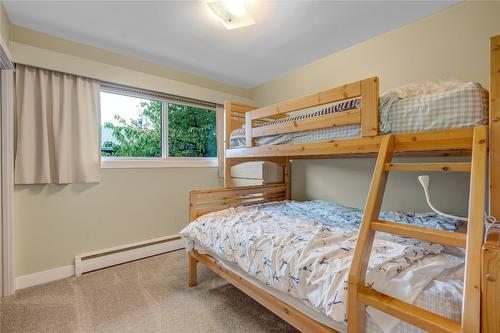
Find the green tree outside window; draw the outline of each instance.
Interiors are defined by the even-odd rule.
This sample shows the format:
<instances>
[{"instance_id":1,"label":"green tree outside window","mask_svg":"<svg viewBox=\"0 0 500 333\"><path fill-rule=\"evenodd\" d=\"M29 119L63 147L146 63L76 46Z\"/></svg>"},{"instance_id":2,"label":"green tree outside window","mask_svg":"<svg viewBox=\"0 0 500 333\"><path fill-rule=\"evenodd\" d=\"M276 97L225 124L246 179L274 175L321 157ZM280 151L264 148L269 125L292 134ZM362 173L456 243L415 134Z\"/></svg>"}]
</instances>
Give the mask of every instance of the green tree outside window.
<instances>
[{"instance_id":1,"label":"green tree outside window","mask_svg":"<svg viewBox=\"0 0 500 333\"><path fill-rule=\"evenodd\" d=\"M139 116L135 119L128 121L118 115L113 116L117 124L106 122L103 127L112 132L113 141L103 142L102 156L133 157L162 157L161 145L162 129L162 105L160 101L151 100L139 103L141 110ZM168 103L168 149L170 157L217 157L216 130L216 116L214 111L180 104Z\"/></svg>"}]
</instances>

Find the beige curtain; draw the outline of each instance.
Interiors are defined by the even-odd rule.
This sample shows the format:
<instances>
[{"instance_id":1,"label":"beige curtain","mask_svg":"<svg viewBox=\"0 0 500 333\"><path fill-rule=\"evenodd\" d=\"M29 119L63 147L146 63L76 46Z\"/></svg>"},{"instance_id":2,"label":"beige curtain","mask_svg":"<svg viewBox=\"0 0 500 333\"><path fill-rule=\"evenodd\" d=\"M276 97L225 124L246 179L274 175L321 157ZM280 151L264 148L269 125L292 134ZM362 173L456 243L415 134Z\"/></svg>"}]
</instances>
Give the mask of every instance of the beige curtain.
<instances>
[{"instance_id":1,"label":"beige curtain","mask_svg":"<svg viewBox=\"0 0 500 333\"><path fill-rule=\"evenodd\" d=\"M15 180L17 184L31 184L54 183L58 184L99 182L100 178L100 86L99 81L91 79L18 64L16 68L16 103L17 145L15 163Z\"/></svg>"}]
</instances>

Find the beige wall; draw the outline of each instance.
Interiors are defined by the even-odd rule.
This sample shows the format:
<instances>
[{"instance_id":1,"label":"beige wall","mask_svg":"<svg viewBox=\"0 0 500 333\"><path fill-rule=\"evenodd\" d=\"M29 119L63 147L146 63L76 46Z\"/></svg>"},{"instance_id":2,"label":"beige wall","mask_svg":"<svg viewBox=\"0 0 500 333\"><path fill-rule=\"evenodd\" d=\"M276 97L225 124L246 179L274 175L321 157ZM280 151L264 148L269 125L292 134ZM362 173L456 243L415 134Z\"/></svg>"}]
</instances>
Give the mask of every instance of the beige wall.
<instances>
[{"instance_id":1,"label":"beige wall","mask_svg":"<svg viewBox=\"0 0 500 333\"><path fill-rule=\"evenodd\" d=\"M375 163L375 158L358 158L356 159L305 160L292 161L292 198L298 200L319 199L331 201L354 207L364 207ZM437 173L430 173L431 179L429 186L433 203L443 211L462 216L467 215L468 187L469 175L458 173L441 174ZM424 193L417 179L421 173L394 173L390 174L382 209L409 211L426 212L430 211L425 201ZM464 158L454 158L450 160L460 160ZM436 159L427 159L431 161L436 161ZM410 159L404 159L405 163Z\"/></svg>"},{"instance_id":2,"label":"beige wall","mask_svg":"<svg viewBox=\"0 0 500 333\"><path fill-rule=\"evenodd\" d=\"M71 264L76 254L154 238L176 234L188 222L188 193L190 189L213 187L219 186L217 168L159 168L155 169L103 169L102 180L99 184L47 185L19 185L15 187L15 259L16 275L18 276Z\"/></svg>"},{"instance_id":3,"label":"beige wall","mask_svg":"<svg viewBox=\"0 0 500 333\"><path fill-rule=\"evenodd\" d=\"M302 67L284 76L266 83L253 89L252 96L258 105L263 105L376 75L380 76L381 90L412 82L432 79L451 78L477 81L488 88L489 74L489 38L500 33L500 2L465 2L442 11L434 15L369 40ZM365 201L374 163L373 159L339 159L316 161L293 161L292 166L292 194L295 199L321 199L338 201L350 205L362 207ZM458 174L450 175L435 174L431 179L431 191L439 208L455 213L466 214L468 176ZM425 204L422 191L416 178L417 174L391 174L384 207L390 209L411 209L422 211L428 210Z\"/></svg>"},{"instance_id":4,"label":"beige wall","mask_svg":"<svg viewBox=\"0 0 500 333\"><path fill-rule=\"evenodd\" d=\"M371 39L302 67L284 76L268 82L253 89L251 97L261 106L277 101L313 92L376 75L380 77L381 90L416 81L453 78L476 81L487 87L489 79L489 38L500 33L500 1L490 2L474 2L461 3L413 23Z\"/></svg>"},{"instance_id":5,"label":"beige wall","mask_svg":"<svg viewBox=\"0 0 500 333\"><path fill-rule=\"evenodd\" d=\"M188 221L188 194L190 189L216 187L220 185L217 168L166 168L162 169L103 169L101 183L86 185L15 185L15 275L20 276L71 264L76 254L149 239L177 234ZM14 62L22 63L96 78L101 80L221 103L227 98L247 103L253 102L245 97L249 91L145 62L13 26L9 44Z\"/></svg>"}]
</instances>

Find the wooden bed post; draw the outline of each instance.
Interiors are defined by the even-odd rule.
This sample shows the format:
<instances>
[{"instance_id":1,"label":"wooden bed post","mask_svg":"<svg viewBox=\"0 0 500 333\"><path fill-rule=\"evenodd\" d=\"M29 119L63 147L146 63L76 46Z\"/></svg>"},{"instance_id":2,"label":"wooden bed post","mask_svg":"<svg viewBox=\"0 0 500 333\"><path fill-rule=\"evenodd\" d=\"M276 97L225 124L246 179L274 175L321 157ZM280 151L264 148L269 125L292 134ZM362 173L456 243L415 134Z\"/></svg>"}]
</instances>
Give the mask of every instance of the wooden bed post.
<instances>
[{"instance_id":1,"label":"wooden bed post","mask_svg":"<svg viewBox=\"0 0 500 333\"><path fill-rule=\"evenodd\" d=\"M231 159L227 158L225 158L224 161L224 187L227 188L231 186L231 169L232 163Z\"/></svg>"},{"instance_id":2,"label":"wooden bed post","mask_svg":"<svg viewBox=\"0 0 500 333\"><path fill-rule=\"evenodd\" d=\"M232 164L230 159L227 157L226 150L230 148L230 142L231 132L235 129L239 128L243 124L247 124L240 119L249 117L250 111L255 110L257 107L236 102L228 101L224 103L224 171L224 187L229 188L231 185L231 168ZM251 134L251 130L246 132ZM250 140L251 143L254 140Z\"/></svg>"},{"instance_id":3,"label":"wooden bed post","mask_svg":"<svg viewBox=\"0 0 500 333\"><path fill-rule=\"evenodd\" d=\"M500 35L491 38L491 52L490 65L491 69L490 86L490 128L489 132L490 138L489 142L490 156L490 210L490 214L500 219Z\"/></svg>"},{"instance_id":4,"label":"wooden bed post","mask_svg":"<svg viewBox=\"0 0 500 333\"><path fill-rule=\"evenodd\" d=\"M247 112L246 114L245 112L245 145L248 149L249 148L253 146L252 129L253 128L252 123L252 116L251 112Z\"/></svg>"},{"instance_id":5,"label":"wooden bed post","mask_svg":"<svg viewBox=\"0 0 500 333\"><path fill-rule=\"evenodd\" d=\"M226 151L230 146L230 137L232 128L231 127L231 123L232 101L225 101L224 106L224 187L230 187L231 171L230 160L226 156Z\"/></svg>"},{"instance_id":6,"label":"wooden bed post","mask_svg":"<svg viewBox=\"0 0 500 333\"><path fill-rule=\"evenodd\" d=\"M193 254L191 251L188 255L188 286L193 287L197 285L197 266L198 260L194 258ZM197 191L194 190L190 192L189 207L189 222L194 221L197 217Z\"/></svg>"},{"instance_id":7,"label":"wooden bed post","mask_svg":"<svg viewBox=\"0 0 500 333\"><path fill-rule=\"evenodd\" d=\"M467 235L467 242L465 264L464 289L461 327L463 333L474 332L480 332L481 322L481 264L479 260L483 241L484 214L486 198L486 177L487 155L487 147L488 135L486 126L479 126L474 128L471 167Z\"/></svg>"},{"instance_id":8,"label":"wooden bed post","mask_svg":"<svg viewBox=\"0 0 500 333\"><path fill-rule=\"evenodd\" d=\"M361 116L362 137L371 136L377 136L379 133L379 86L378 77L372 77L372 78L361 81L360 91L362 99Z\"/></svg>"},{"instance_id":9,"label":"wooden bed post","mask_svg":"<svg viewBox=\"0 0 500 333\"><path fill-rule=\"evenodd\" d=\"M286 199L289 200L291 199L291 178L290 159L287 157L284 158L283 169L283 181L286 185Z\"/></svg>"},{"instance_id":10,"label":"wooden bed post","mask_svg":"<svg viewBox=\"0 0 500 333\"><path fill-rule=\"evenodd\" d=\"M490 94L489 153L489 210L490 214L500 220L500 35L491 38L490 71ZM486 235L487 239L483 246L482 259L482 333L500 333L500 300L500 230L494 229Z\"/></svg>"}]
</instances>

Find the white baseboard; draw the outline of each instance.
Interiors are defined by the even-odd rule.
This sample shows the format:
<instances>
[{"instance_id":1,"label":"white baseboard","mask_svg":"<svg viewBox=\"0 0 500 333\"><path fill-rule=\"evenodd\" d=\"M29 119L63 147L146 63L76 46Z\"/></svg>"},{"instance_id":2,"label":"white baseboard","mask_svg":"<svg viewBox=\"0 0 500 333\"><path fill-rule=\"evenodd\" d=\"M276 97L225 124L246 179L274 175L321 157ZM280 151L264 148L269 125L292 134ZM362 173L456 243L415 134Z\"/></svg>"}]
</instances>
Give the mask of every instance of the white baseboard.
<instances>
[{"instance_id":1,"label":"white baseboard","mask_svg":"<svg viewBox=\"0 0 500 333\"><path fill-rule=\"evenodd\" d=\"M74 275L74 265L68 265L48 270L17 277L15 280L15 288L16 290L25 288L65 278L70 277Z\"/></svg>"},{"instance_id":2,"label":"white baseboard","mask_svg":"<svg viewBox=\"0 0 500 333\"><path fill-rule=\"evenodd\" d=\"M184 241L181 239L174 239L179 236L167 236L169 237L160 238L113 248L93 252L75 256L75 276L78 276L84 273L140 259L184 248Z\"/></svg>"},{"instance_id":3,"label":"white baseboard","mask_svg":"<svg viewBox=\"0 0 500 333\"><path fill-rule=\"evenodd\" d=\"M15 289L17 290L49 282L62 279L76 275L77 276L83 273L116 265L172 251L179 250L184 248L184 243L182 239L173 239L165 242L149 245L143 247L133 248L129 250L126 249L127 245L85 254L92 256L99 253L104 253L111 249L118 252L83 260L81 256L74 257L78 261L77 265L72 265L64 266L44 271L17 277L15 280ZM150 241L146 241L128 245L137 246L137 245L146 244ZM159 238L151 241L156 241L164 239L172 238L173 236L163 238ZM122 249L125 251L117 251Z\"/></svg>"}]
</instances>

